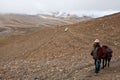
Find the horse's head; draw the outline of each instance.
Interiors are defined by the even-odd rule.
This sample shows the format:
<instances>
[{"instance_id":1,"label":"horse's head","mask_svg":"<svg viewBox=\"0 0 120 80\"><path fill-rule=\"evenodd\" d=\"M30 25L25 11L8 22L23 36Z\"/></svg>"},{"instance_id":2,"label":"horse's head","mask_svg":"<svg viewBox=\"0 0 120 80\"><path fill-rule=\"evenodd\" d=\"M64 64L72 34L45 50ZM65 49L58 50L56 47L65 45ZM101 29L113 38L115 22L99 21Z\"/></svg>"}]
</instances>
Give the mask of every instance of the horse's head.
<instances>
[{"instance_id":1,"label":"horse's head","mask_svg":"<svg viewBox=\"0 0 120 80\"><path fill-rule=\"evenodd\" d=\"M106 48L107 50L107 46L105 45L104 45L100 48L102 48L103 56L104 57L106 57L107 53Z\"/></svg>"},{"instance_id":2,"label":"horse's head","mask_svg":"<svg viewBox=\"0 0 120 80\"><path fill-rule=\"evenodd\" d=\"M102 48L103 53L107 53L106 49L109 48L105 45L103 45Z\"/></svg>"}]
</instances>

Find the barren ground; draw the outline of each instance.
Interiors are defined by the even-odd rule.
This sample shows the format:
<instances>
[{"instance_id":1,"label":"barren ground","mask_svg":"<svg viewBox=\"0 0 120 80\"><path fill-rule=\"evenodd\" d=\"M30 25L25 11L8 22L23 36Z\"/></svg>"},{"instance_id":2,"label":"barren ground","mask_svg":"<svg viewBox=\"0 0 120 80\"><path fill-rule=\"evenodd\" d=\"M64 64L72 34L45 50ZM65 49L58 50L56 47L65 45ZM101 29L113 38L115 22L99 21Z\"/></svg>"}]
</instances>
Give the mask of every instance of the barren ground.
<instances>
[{"instance_id":1,"label":"barren ground","mask_svg":"<svg viewBox=\"0 0 120 80\"><path fill-rule=\"evenodd\" d=\"M120 67L119 69L120 63L120 53L119 55L120 49L119 51L120 45L120 35L119 37L120 31L120 13L100 18L82 22L75 24L66 26L56 27L35 28L35 32L34 30L28 33L23 33L23 35L19 35L7 37L1 37L0 40L0 80L120 80ZM112 48L114 52L113 55L111 63L110 68L101 69L100 73L96 75L94 72L94 68L93 61L92 57L90 55L91 49L92 51L92 46L93 42L96 38L100 38L101 44L106 44ZM64 31L67 26L68 30L69 31ZM0 31L1 31L5 30L1 28Z\"/></svg>"}]
</instances>

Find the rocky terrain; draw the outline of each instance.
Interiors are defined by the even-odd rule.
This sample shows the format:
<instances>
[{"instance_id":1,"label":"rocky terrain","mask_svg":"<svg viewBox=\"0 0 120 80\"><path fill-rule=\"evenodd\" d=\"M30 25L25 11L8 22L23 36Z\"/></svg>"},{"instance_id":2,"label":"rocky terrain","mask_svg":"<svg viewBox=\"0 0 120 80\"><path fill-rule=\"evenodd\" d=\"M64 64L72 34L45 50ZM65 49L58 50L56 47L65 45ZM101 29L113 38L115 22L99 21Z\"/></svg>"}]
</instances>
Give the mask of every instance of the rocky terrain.
<instances>
[{"instance_id":1,"label":"rocky terrain","mask_svg":"<svg viewBox=\"0 0 120 80\"><path fill-rule=\"evenodd\" d=\"M24 33L21 35L14 36L2 38L0 40L0 79L3 80L120 80L120 67L119 69L120 63L120 53L119 55L120 49L119 51L120 45L120 35L119 37L120 31L120 13L115 14L99 18L81 22L75 24L65 25L67 26L50 27L38 28L28 33ZM101 70L99 74L96 75L94 72L94 68L92 56L91 58L90 53L92 49L93 43L96 38L100 39L101 43L101 44L105 44L109 46L113 49L113 55L112 60L110 66L110 68L106 67L106 68ZM66 27L68 29L65 31ZM21 26L23 25L22 23ZM0 29L3 30L5 29Z\"/></svg>"}]
</instances>

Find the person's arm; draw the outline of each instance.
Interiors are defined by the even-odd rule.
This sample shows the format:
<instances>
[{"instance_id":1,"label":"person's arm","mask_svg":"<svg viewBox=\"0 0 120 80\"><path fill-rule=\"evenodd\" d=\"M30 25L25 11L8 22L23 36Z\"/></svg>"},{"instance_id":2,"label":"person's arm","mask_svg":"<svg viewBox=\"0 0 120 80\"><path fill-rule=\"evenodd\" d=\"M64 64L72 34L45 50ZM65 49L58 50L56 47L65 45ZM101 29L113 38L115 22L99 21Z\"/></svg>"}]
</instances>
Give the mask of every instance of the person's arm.
<instances>
[{"instance_id":1,"label":"person's arm","mask_svg":"<svg viewBox=\"0 0 120 80\"><path fill-rule=\"evenodd\" d=\"M93 55L93 49L90 54L91 54L92 57Z\"/></svg>"}]
</instances>

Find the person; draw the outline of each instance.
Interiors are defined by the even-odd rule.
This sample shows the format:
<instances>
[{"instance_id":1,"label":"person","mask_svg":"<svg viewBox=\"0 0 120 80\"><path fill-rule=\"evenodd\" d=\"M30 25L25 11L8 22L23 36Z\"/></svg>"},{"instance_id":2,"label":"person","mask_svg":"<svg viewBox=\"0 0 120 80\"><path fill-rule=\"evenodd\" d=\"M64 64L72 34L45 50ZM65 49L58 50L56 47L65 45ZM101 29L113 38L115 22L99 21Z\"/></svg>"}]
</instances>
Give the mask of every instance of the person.
<instances>
[{"instance_id":1,"label":"person","mask_svg":"<svg viewBox=\"0 0 120 80\"><path fill-rule=\"evenodd\" d=\"M95 73L99 73L100 69L101 59L103 55L102 48L101 48L99 39L96 39L94 42L93 47L93 51L92 49L91 56L93 57L95 66Z\"/></svg>"}]
</instances>

